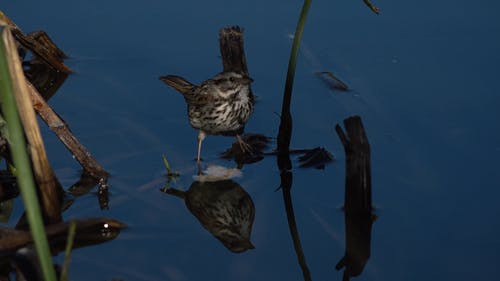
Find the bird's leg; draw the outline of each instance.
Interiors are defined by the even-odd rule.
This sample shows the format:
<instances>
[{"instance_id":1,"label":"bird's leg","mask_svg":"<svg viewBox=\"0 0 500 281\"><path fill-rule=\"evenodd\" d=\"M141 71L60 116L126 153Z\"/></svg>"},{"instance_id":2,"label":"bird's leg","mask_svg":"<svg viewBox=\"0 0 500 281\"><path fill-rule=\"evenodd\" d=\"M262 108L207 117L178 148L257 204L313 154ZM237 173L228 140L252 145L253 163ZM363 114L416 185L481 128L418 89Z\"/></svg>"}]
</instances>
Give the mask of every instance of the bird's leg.
<instances>
[{"instance_id":1,"label":"bird's leg","mask_svg":"<svg viewBox=\"0 0 500 281\"><path fill-rule=\"evenodd\" d=\"M240 135L236 135L237 140L240 146L242 153L244 154L249 153L247 154L253 155L253 151L252 147L243 140Z\"/></svg>"},{"instance_id":2,"label":"bird's leg","mask_svg":"<svg viewBox=\"0 0 500 281\"><path fill-rule=\"evenodd\" d=\"M201 162L197 162L197 175L199 176L203 175L202 166L201 167Z\"/></svg>"},{"instance_id":3,"label":"bird's leg","mask_svg":"<svg viewBox=\"0 0 500 281\"><path fill-rule=\"evenodd\" d=\"M197 159L197 163L200 164L201 160L201 148L202 142L206 136L206 134L202 131L200 129L198 137L198 142Z\"/></svg>"}]
</instances>

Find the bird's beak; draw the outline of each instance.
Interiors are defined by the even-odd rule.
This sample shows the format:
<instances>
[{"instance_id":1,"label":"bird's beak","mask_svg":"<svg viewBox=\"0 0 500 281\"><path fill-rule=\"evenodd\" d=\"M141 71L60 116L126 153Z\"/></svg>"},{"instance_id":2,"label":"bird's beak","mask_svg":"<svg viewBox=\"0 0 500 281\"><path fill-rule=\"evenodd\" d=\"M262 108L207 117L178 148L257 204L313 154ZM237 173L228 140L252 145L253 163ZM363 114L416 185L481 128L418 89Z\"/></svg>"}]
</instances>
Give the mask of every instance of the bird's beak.
<instances>
[{"instance_id":1,"label":"bird's beak","mask_svg":"<svg viewBox=\"0 0 500 281\"><path fill-rule=\"evenodd\" d=\"M245 82L247 82L249 84L253 82L254 81L251 77L247 76L243 76L245 77L243 78Z\"/></svg>"}]
</instances>

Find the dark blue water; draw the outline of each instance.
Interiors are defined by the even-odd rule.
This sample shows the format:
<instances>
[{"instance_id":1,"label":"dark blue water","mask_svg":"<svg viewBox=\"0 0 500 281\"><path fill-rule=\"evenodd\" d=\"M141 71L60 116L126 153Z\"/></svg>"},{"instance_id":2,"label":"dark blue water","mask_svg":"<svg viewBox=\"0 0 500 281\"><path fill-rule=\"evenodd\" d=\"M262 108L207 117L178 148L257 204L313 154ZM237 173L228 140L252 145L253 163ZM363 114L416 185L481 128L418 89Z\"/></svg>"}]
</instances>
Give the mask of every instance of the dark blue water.
<instances>
[{"instance_id":1,"label":"dark blue water","mask_svg":"<svg viewBox=\"0 0 500 281\"><path fill-rule=\"evenodd\" d=\"M372 226L371 256L358 280L492 280L499 274L500 246L499 168L500 142L498 79L500 60L500 21L497 15L500 3L484 1L456 1L374 1L381 9L381 16L373 15L361 1L314 1L306 25L298 65L292 105L294 128L291 146L295 148L325 147L338 159L324 170L300 169L294 157L292 198L302 245L313 280L342 280L342 274L334 268L344 254L344 215L341 209L344 198L345 159L342 146L333 127L351 114L362 116L372 150L373 201L378 218ZM217 34L221 27L237 24L245 28L245 46L248 64L258 102L246 131L277 136L287 62L293 33L301 5L301 1L214 1L106 1L52 2L20 1L3 3L1 9L26 32L42 29L72 58L67 62L75 71L50 102L96 158L112 175L110 209L102 212L93 193L79 198L64 217L109 216L129 224L129 228L112 242L75 251L70 272L72 280L242 280L303 280L288 228L281 192L274 192L280 184L279 170L273 157L243 168L243 177L235 179L252 197L256 211L251 240L256 249L240 254L231 253L189 214L182 200L160 192L165 182L161 155L166 154L174 169L182 173L174 187L187 190L195 173L196 131L189 126L182 97L161 83L157 76L168 74L181 75L195 82L203 81L221 70ZM45 142L52 164L65 187L79 179L80 168L50 131L44 129ZM234 163L217 158L234 139L223 137L207 137L202 150L205 163L233 167ZM346 93L331 91L313 74L318 71L332 71L354 90Z\"/></svg>"}]
</instances>

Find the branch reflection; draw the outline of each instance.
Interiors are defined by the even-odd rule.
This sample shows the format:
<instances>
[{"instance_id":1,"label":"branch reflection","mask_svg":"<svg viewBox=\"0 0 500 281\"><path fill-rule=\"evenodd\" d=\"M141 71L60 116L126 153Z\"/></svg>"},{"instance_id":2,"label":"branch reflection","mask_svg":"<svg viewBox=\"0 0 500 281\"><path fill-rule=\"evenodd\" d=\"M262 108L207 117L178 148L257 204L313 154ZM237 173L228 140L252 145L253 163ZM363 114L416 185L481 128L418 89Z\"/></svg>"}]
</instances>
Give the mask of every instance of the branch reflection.
<instances>
[{"instance_id":1,"label":"branch reflection","mask_svg":"<svg viewBox=\"0 0 500 281\"><path fill-rule=\"evenodd\" d=\"M28 230L0 227L0 280L10 280L8 277L12 271L17 271L17 280L44 280L41 276L41 272L38 268L38 259L34 251L33 240L31 234ZM115 239L126 226L125 224L115 219L102 217L78 219L71 220L76 224L76 231L73 242L73 249L95 245L107 242ZM51 253L55 255L60 252L64 251L67 243L70 222L63 222L55 224L48 225L45 229L49 244ZM19 276L30 276L25 279L20 279Z\"/></svg>"}]
</instances>

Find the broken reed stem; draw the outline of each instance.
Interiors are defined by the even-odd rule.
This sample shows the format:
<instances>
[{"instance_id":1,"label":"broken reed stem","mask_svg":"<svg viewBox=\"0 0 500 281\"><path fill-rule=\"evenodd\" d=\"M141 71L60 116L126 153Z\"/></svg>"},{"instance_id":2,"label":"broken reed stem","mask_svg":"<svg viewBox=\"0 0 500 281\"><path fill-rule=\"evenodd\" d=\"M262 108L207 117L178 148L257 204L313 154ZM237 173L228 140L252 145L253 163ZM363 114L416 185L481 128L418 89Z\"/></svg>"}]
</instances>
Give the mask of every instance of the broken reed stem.
<instances>
[{"instance_id":1,"label":"broken reed stem","mask_svg":"<svg viewBox=\"0 0 500 281\"><path fill-rule=\"evenodd\" d=\"M15 50L10 55L10 61L8 65L13 79L13 92L15 97L19 115L21 119L28 145L29 153L31 157L34 173L42 205L44 217L49 224L56 223L61 221L61 207L62 189L49 163L32 103L28 95L28 90L26 86L26 81L19 58L17 54L17 49L12 45L11 50Z\"/></svg>"},{"instance_id":2,"label":"broken reed stem","mask_svg":"<svg viewBox=\"0 0 500 281\"><path fill-rule=\"evenodd\" d=\"M8 17L4 13L0 11L0 20L3 20L8 27L9 25L11 33L23 47L30 50L41 59L51 66L55 69L62 72L67 73L72 73L72 70L61 61L60 56L63 52L53 52L42 44L40 44L33 38L24 34L22 30Z\"/></svg>"},{"instance_id":3,"label":"broken reed stem","mask_svg":"<svg viewBox=\"0 0 500 281\"><path fill-rule=\"evenodd\" d=\"M71 132L68 126L48 104L38 92L34 86L29 82L27 80L28 89L34 109L49 127L53 131L81 165L86 172L98 179L107 178L108 174L101 166L91 155L88 151L76 138Z\"/></svg>"},{"instance_id":4,"label":"broken reed stem","mask_svg":"<svg viewBox=\"0 0 500 281\"><path fill-rule=\"evenodd\" d=\"M61 72L68 73L72 72L70 68L60 61L60 59L55 56L48 50L39 44L33 39L25 35L21 30L16 28L12 30L13 33L17 40L26 48L30 50L49 65Z\"/></svg>"},{"instance_id":5,"label":"broken reed stem","mask_svg":"<svg viewBox=\"0 0 500 281\"><path fill-rule=\"evenodd\" d=\"M50 281L55 281L56 279L46 235L44 229L43 222L36 192L33 176L24 138L23 131L13 92L15 88L14 84L20 82L12 77L12 73L8 65L17 63L16 67L21 68L15 45L9 28L0 22L1 29L0 52L1 59L0 60L0 94L2 110L7 122L7 127L9 134L9 142L14 164L16 167L17 179L21 192L32 236L45 280Z\"/></svg>"}]
</instances>

